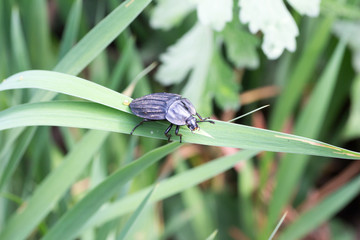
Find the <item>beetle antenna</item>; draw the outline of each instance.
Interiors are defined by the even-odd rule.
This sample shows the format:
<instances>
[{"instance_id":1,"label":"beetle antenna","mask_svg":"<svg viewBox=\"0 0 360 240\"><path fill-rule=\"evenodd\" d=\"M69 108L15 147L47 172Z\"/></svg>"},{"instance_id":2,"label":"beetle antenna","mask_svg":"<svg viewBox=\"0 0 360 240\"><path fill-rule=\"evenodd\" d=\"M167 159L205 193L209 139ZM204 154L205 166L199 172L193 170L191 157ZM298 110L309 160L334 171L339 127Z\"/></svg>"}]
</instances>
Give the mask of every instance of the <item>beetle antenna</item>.
<instances>
[{"instance_id":1,"label":"beetle antenna","mask_svg":"<svg viewBox=\"0 0 360 240\"><path fill-rule=\"evenodd\" d=\"M205 118L201 120L196 120L197 123L202 122L209 122L213 124L215 124L215 122L211 120L208 120L208 118Z\"/></svg>"},{"instance_id":2,"label":"beetle antenna","mask_svg":"<svg viewBox=\"0 0 360 240\"><path fill-rule=\"evenodd\" d=\"M270 106L269 104L267 105L265 105L254 110L244 114L228 121L229 122L233 122L237 120L253 113L260 110Z\"/></svg>"}]
</instances>

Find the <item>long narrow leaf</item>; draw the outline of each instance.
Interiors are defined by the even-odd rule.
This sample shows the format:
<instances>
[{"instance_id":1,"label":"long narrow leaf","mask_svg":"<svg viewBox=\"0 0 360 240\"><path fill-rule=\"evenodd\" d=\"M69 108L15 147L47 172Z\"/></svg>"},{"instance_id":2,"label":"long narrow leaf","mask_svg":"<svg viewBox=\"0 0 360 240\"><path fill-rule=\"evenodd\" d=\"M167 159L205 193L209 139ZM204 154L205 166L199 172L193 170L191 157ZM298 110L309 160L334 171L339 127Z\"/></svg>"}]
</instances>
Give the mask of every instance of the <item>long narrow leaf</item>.
<instances>
[{"instance_id":1,"label":"long narrow leaf","mask_svg":"<svg viewBox=\"0 0 360 240\"><path fill-rule=\"evenodd\" d=\"M151 1L152 0L138 1L128 0L122 4L113 11L89 32L74 48L70 50L62 60L54 69L59 72L77 75L104 49L134 20ZM45 101L50 100L56 96L56 93L48 92L38 92L32 99L32 101ZM12 140L6 140L7 145L12 146L17 138L12 136L17 135L18 137L22 130L12 130L10 135ZM3 70L5 65L7 65L6 60L3 65L3 58L0 58L0 70ZM3 45L3 37L4 33L0 38L0 49ZM46 58L42 57L41 59L45 59L46 63L50 61ZM2 10L2 1L0 1L0 10ZM3 151L1 151L0 155L4 155ZM36 1L37 4L44 2ZM36 47L30 49L36 50ZM35 33L31 30L32 35ZM33 29L38 29L37 26Z\"/></svg>"},{"instance_id":2,"label":"long narrow leaf","mask_svg":"<svg viewBox=\"0 0 360 240\"><path fill-rule=\"evenodd\" d=\"M152 0L143 0L139 1L129 0L123 3L113 11L90 31L57 65L54 70L57 71L76 75L96 57L102 51L134 20L151 1Z\"/></svg>"},{"instance_id":3,"label":"long narrow leaf","mask_svg":"<svg viewBox=\"0 0 360 240\"><path fill-rule=\"evenodd\" d=\"M14 172L17 167L24 152L29 143L29 139L34 135L35 130L31 128L24 130L21 137L17 139L16 144L16 151L7 151L8 155L1 158L0 173L0 193Z\"/></svg>"},{"instance_id":4,"label":"long narrow leaf","mask_svg":"<svg viewBox=\"0 0 360 240\"><path fill-rule=\"evenodd\" d=\"M16 71L23 71L29 69L30 67L29 57L27 48L25 43L25 39L22 28L19 11L18 7L14 7L12 10L11 27L11 35L12 51L14 58L15 56L14 63L16 66Z\"/></svg>"},{"instance_id":5,"label":"long narrow leaf","mask_svg":"<svg viewBox=\"0 0 360 240\"><path fill-rule=\"evenodd\" d=\"M0 234L0 239L10 239L14 240L19 239L25 239L31 232L50 211L54 205L80 174L90 161L92 157L102 144L108 134L107 132L91 131L79 142L67 156L61 165L48 176L36 190L32 197L27 202L24 208L13 216Z\"/></svg>"},{"instance_id":6,"label":"long narrow leaf","mask_svg":"<svg viewBox=\"0 0 360 240\"><path fill-rule=\"evenodd\" d=\"M233 167L236 163L247 160L257 154L259 151L248 150L244 150L232 155L219 158L210 162L176 175L168 179L163 180L159 185L156 191L150 201L152 203L162 200L181 192L213 177ZM121 216L134 210L150 190L153 187L151 186L134 194L121 199L98 212L85 227L86 228L93 226L100 225L110 220Z\"/></svg>"},{"instance_id":7,"label":"long narrow leaf","mask_svg":"<svg viewBox=\"0 0 360 240\"><path fill-rule=\"evenodd\" d=\"M82 4L82 0L75 0L73 4L68 16L64 32L64 36L62 39L60 46L60 50L59 57L62 58L71 48L75 42L79 27L80 23L81 12Z\"/></svg>"},{"instance_id":8,"label":"long narrow leaf","mask_svg":"<svg viewBox=\"0 0 360 240\"><path fill-rule=\"evenodd\" d=\"M85 102L58 101L19 105L0 112L0 130L25 126L38 126L42 125L86 128L125 133L129 133L141 119L133 115L95 103ZM216 125L204 122L200 124L202 131L207 133L207 135L197 134L192 134L185 126L181 127L180 131L183 136L183 141L186 142L217 146L225 146L238 148L304 154L349 159L360 159L360 153L354 152L311 139L294 135L225 122L220 121L216 121ZM144 123L142 127L137 128L134 134L153 138L166 139L164 132L169 123L162 121ZM178 141L174 136L173 140Z\"/></svg>"},{"instance_id":9,"label":"long narrow leaf","mask_svg":"<svg viewBox=\"0 0 360 240\"><path fill-rule=\"evenodd\" d=\"M75 76L51 71L31 70L32 71L27 71L16 74L8 78L0 84L0 91L12 89L25 88L35 88L48 90L73 96L99 103L127 112L131 112L128 106L124 104L125 100L129 102L133 99L124 95L95 83Z\"/></svg>"},{"instance_id":10,"label":"long narrow leaf","mask_svg":"<svg viewBox=\"0 0 360 240\"><path fill-rule=\"evenodd\" d=\"M45 235L44 240L50 239L53 240L71 239L77 236L80 230L86 223L92 215L96 213L103 204L118 191L121 186L148 167L158 161L178 147L179 143L172 143L156 149L144 155L140 158L121 169L109 177L90 192L77 204L61 218L49 232Z\"/></svg>"},{"instance_id":11,"label":"long narrow leaf","mask_svg":"<svg viewBox=\"0 0 360 240\"><path fill-rule=\"evenodd\" d=\"M136 220L139 216L149 201L149 200L153 193L156 187L156 185L155 185L140 204L136 210L131 216L128 220L123 228L117 237L118 240L120 240L125 239L132 226L133 226Z\"/></svg>"},{"instance_id":12,"label":"long narrow leaf","mask_svg":"<svg viewBox=\"0 0 360 240\"><path fill-rule=\"evenodd\" d=\"M320 79L311 97L307 106L303 111L295 127L295 133L302 133L307 136L314 138L318 136L322 125L325 120L325 115L330 103L331 98L335 85L340 65L345 49L345 41L341 41L337 47L328 65ZM305 167L308 160L308 156L296 155L287 155L281 162L279 169L280 169L277 176L277 185L274 192L273 197L270 203L269 212L269 221L268 230L272 229L273 225L277 222L276 220L282 209L289 199Z\"/></svg>"},{"instance_id":13,"label":"long narrow leaf","mask_svg":"<svg viewBox=\"0 0 360 240\"><path fill-rule=\"evenodd\" d=\"M360 188L360 175L353 180L349 183L340 189L329 196L313 208L301 215L295 222L285 229L278 239L284 240L299 239L303 237L312 230L316 228L321 224L332 217L359 194Z\"/></svg>"}]
</instances>

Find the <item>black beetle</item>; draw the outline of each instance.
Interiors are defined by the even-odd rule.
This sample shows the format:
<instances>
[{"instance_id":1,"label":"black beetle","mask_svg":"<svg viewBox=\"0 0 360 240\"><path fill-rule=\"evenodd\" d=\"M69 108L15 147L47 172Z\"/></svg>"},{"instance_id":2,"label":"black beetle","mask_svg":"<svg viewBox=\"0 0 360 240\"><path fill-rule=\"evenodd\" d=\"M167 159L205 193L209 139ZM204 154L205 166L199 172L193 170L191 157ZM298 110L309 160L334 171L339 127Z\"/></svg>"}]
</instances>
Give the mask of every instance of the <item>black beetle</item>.
<instances>
[{"instance_id":1,"label":"black beetle","mask_svg":"<svg viewBox=\"0 0 360 240\"><path fill-rule=\"evenodd\" d=\"M170 142L171 134L168 134L174 124L176 127L175 134L180 137L180 142L182 142L182 134L179 134L179 125L186 125L192 131L200 129L197 123L202 122L209 122L214 124L215 122L210 120L206 120L209 118L203 118L197 113L195 108L191 102L187 99L178 94L168 93L153 93L133 100L129 105L130 109L135 115L144 119L138 124L133 128L130 134L132 135L135 129L145 122L149 121L166 120L170 122L170 125L165 131L164 133ZM194 115L198 116L200 120L196 119Z\"/></svg>"}]
</instances>

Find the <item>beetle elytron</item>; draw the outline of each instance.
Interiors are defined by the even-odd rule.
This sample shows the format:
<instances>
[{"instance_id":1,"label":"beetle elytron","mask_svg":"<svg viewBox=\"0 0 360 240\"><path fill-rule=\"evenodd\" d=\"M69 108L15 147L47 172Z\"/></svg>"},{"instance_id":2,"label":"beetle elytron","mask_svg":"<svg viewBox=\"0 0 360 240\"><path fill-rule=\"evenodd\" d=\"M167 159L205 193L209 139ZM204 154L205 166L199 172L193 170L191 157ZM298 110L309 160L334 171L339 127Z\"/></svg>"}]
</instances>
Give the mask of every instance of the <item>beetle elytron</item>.
<instances>
[{"instance_id":1,"label":"beetle elytron","mask_svg":"<svg viewBox=\"0 0 360 240\"><path fill-rule=\"evenodd\" d=\"M166 129L164 133L170 142L171 136L172 135L168 133L175 124L176 126L175 134L180 137L180 142L182 142L182 134L179 134L179 126L185 125L192 131L200 129L198 125L199 122L209 122L214 124L215 122L202 117L197 113L195 108L191 102L187 99L182 97L181 95L170 93L153 93L133 100L129 106L131 110L135 115L144 119L138 124L133 128L130 134L132 135L135 129L145 122L149 121L166 120L170 122L170 126ZM194 114L198 116L200 120L194 117Z\"/></svg>"}]
</instances>

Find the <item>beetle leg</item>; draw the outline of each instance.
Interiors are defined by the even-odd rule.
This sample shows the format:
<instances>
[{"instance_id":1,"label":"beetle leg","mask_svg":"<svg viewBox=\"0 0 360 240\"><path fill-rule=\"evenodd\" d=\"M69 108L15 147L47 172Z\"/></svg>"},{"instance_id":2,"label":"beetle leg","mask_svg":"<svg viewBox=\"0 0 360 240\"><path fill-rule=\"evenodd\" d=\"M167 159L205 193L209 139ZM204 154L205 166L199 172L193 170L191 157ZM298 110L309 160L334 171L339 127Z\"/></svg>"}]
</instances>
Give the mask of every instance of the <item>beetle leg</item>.
<instances>
[{"instance_id":1,"label":"beetle leg","mask_svg":"<svg viewBox=\"0 0 360 240\"><path fill-rule=\"evenodd\" d=\"M151 121L147 119L143 119L140 123L135 126L130 133L130 135L132 135L135 129L141 125L145 122L149 121Z\"/></svg>"},{"instance_id":2,"label":"beetle leg","mask_svg":"<svg viewBox=\"0 0 360 240\"><path fill-rule=\"evenodd\" d=\"M166 129L164 133L167 138L168 136L168 142L172 141L170 140L171 138L171 134L168 134L171 129L173 125L172 122L169 127Z\"/></svg>"},{"instance_id":3,"label":"beetle leg","mask_svg":"<svg viewBox=\"0 0 360 240\"><path fill-rule=\"evenodd\" d=\"M180 143L182 143L182 134L179 134L179 130L180 126L178 124L176 127L175 134L180 137Z\"/></svg>"},{"instance_id":4,"label":"beetle leg","mask_svg":"<svg viewBox=\"0 0 360 240\"><path fill-rule=\"evenodd\" d=\"M199 113L196 113L196 115L200 118L200 122L199 120L196 121L197 123L202 122L209 122L213 124L215 124L215 122L207 119L209 119L209 117L203 118L201 117Z\"/></svg>"}]
</instances>

